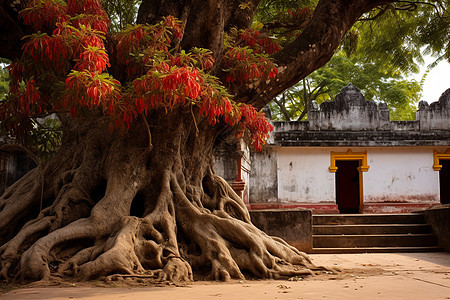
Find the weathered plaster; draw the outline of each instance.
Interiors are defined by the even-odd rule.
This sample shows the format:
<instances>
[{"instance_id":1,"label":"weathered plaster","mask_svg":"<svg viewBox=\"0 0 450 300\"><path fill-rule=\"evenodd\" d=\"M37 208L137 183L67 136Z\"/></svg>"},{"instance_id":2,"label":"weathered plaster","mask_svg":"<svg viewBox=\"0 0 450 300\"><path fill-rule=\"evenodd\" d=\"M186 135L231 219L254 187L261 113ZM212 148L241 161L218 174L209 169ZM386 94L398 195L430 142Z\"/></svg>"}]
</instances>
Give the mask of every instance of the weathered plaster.
<instances>
[{"instance_id":1,"label":"weathered plaster","mask_svg":"<svg viewBox=\"0 0 450 300\"><path fill-rule=\"evenodd\" d=\"M370 166L370 170L364 174L364 202L383 202L387 203L404 202L439 202L439 173L433 170L432 158L434 149L443 149L446 147L398 147L380 148L368 148L368 163Z\"/></svg>"}]
</instances>

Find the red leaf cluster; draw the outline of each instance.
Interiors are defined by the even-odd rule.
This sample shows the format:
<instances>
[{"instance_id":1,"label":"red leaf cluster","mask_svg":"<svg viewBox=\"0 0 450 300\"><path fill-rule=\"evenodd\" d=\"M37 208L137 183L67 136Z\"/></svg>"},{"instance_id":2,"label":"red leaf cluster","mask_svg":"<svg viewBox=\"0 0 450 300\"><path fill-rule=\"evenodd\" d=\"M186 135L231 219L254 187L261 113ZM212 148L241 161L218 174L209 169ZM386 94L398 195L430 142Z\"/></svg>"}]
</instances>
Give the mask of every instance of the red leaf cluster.
<instances>
[{"instance_id":1,"label":"red leaf cluster","mask_svg":"<svg viewBox=\"0 0 450 300\"><path fill-rule=\"evenodd\" d=\"M256 78L266 79L267 78L273 78L279 73L274 63L264 55L256 53L251 49L244 47L235 47L228 49L224 56L224 59L228 74L226 78L227 83L231 83L236 82L243 83L247 82L251 79Z\"/></svg>"},{"instance_id":2,"label":"red leaf cluster","mask_svg":"<svg viewBox=\"0 0 450 300\"><path fill-rule=\"evenodd\" d=\"M201 91L200 84L198 83L199 75L198 70L194 69L189 69L185 67L177 68L173 67L168 75L163 78L162 83L162 88L165 92L180 91L184 95L193 99L196 99L199 95Z\"/></svg>"},{"instance_id":3,"label":"red leaf cluster","mask_svg":"<svg viewBox=\"0 0 450 300\"><path fill-rule=\"evenodd\" d=\"M260 32L254 29L247 29L241 31L238 37L238 42L241 41L251 48L257 53L265 53L270 55L278 52L281 50L281 46L276 42L272 39L265 35L261 35Z\"/></svg>"},{"instance_id":4,"label":"red leaf cluster","mask_svg":"<svg viewBox=\"0 0 450 300\"><path fill-rule=\"evenodd\" d=\"M228 124L232 126L238 123L241 117L238 111L227 98L223 97L221 98L205 97L201 103L199 113L201 115L207 115L209 124L214 125L219 121L219 117L224 117L224 121Z\"/></svg>"},{"instance_id":5,"label":"red leaf cluster","mask_svg":"<svg viewBox=\"0 0 450 300\"><path fill-rule=\"evenodd\" d=\"M242 125L243 127L241 133L246 129L249 131L250 138L253 145L254 145L255 151L261 151L262 147L269 136L269 132L273 130L273 127L265 116L265 115L262 111L258 112L256 110L253 106L249 105L241 105L240 108L242 116Z\"/></svg>"},{"instance_id":6,"label":"red leaf cluster","mask_svg":"<svg viewBox=\"0 0 450 300\"><path fill-rule=\"evenodd\" d=\"M19 12L19 16L23 19L25 24L33 27L37 30L43 30L47 28L53 28L57 22L62 23L68 21L69 17L67 11L67 7L65 2L60 0L49 0L45 1L41 0L35 0L28 3L28 7L23 10Z\"/></svg>"},{"instance_id":7,"label":"red leaf cluster","mask_svg":"<svg viewBox=\"0 0 450 300\"><path fill-rule=\"evenodd\" d=\"M100 49L96 47L88 46L86 50L80 54L80 58L74 67L74 70L82 71L85 70L87 71L101 73L105 71L106 67L110 67L109 61L109 57L104 49Z\"/></svg>"},{"instance_id":8,"label":"red leaf cluster","mask_svg":"<svg viewBox=\"0 0 450 300\"><path fill-rule=\"evenodd\" d=\"M67 61L70 55L70 51L64 41L62 37L58 35L50 36L46 34L34 34L29 36L23 47L24 54L23 55L25 59L29 57L34 64L38 64L40 66L46 71L52 70L56 73L63 73L66 71Z\"/></svg>"},{"instance_id":9,"label":"red leaf cluster","mask_svg":"<svg viewBox=\"0 0 450 300\"><path fill-rule=\"evenodd\" d=\"M105 33L107 32L109 23L109 19L107 18L106 14L90 14L86 15L82 15L72 19L71 21L74 27L79 27L83 26L92 28L94 30L99 31Z\"/></svg>"},{"instance_id":10,"label":"red leaf cluster","mask_svg":"<svg viewBox=\"0 0 450 300\"><path fill-rule=\"evenodd\" d=\"M98 107L102 109L104 113L108 113L118 126L116 127L121 127L125 126L129 128L129 125L136 115L134 112L124 112L121 106L125 105L121 99L121 87L120 82L112 78L107 74L99 74L95 72L81 71L83 72L73 71L65 81L65 89L64 94L61 100L58 104L58 109L69 109L72 118L78 117L78 110L85 107L91 109ZM134 114L134 117L129 116Z\"/></svg>"},{"instance_id":11,"label":"red leaf cluster","mask_svg":"<svg viewBox=\"0 0 450 300\"><path fill-rule=\"evenodd\" d=\"M107 16L103 9L101 4L100 1L96 0L68 0L67 3L68 11L69 15L74 16L82 14L89 15L89 14L94 15L103 15Z\"/></svg>"},{"instance_id":12,"label":"red leaf cluster","mask_svg":"<svg viewBox=\"0 0 450 300\"><path fill-rule=\"evenodd\" d=\"M149 68L145 66L151 66L156 56L160 55L169 56L169 48L171 44L171 36L181 38L183 33L181 22L170 16L164 18L161 22L155 25L142 24L136 25L130 25L120 32L115 36L117 43L116 47L117 51L117 58L119 62L126 67L127 73L130 77L144 74Z\"/></svg>"}]
</instances>

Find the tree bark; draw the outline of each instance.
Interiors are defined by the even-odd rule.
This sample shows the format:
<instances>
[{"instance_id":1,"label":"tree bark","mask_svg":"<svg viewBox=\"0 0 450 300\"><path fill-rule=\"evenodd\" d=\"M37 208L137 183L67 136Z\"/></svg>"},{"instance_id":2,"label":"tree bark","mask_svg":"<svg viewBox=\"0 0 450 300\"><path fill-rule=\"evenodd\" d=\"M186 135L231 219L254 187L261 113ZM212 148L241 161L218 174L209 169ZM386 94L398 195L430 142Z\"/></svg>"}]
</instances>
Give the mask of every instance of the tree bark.
<instances>
[{"instance_id":1,"label":"tree bark","mask_svg":"<svg viewBox=\"0 0 450 300\"><path fill-rule=\"evenodd\" d=\"M244 278L244 270L262 278L273 278L310 273L313 266L305 254L278 239L271 238L252 225L245 205L226 182L215 174L212 165L212 151L217 130L200 130L209 125L199 119L196 127L189 112L179 111L169 115L159 111L148 117L154 149L148 149L148 135L143 125L138 122L126 133L107 133L108 120L97 116L77 121L67 121L62 149L53 159L34 170L6 191L0 201L0 227L2 232L13 233L2 236L0 251L1 275L4 279L35 280L46 280L56 277L70 277L85 280L119 274L130 277L175 281L193 279L193 270L209 279L226 280L233 278ZM44 208L38 212L42 187Z\"/></svg>"}]
</instances>

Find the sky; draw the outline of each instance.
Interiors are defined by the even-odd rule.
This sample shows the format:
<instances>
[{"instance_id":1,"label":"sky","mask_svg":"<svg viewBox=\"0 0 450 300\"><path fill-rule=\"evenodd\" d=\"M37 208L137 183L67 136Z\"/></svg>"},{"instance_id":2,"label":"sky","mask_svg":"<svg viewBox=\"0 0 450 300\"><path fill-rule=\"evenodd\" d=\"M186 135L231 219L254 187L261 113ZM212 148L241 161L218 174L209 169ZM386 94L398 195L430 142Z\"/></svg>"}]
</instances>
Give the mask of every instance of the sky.
<instances>
[{"instance_id":1,"label":"sky","mask_svg":"<svg viewBox=\"0 0 450 300\"><path fill-rule=\"evenodd\" d=\"M438 100L442 93L446 91L450 86L450 64L446 61L441 61L436 67L432 69L425 80L421 100L426 100L429 104L433 102ZM434 60L429 57L425 57L425 63L421 67L421 71L419 74L412 76L418 81L420 81L423 75L426 70L426 66Z\"/></svg>"}]
</instances>

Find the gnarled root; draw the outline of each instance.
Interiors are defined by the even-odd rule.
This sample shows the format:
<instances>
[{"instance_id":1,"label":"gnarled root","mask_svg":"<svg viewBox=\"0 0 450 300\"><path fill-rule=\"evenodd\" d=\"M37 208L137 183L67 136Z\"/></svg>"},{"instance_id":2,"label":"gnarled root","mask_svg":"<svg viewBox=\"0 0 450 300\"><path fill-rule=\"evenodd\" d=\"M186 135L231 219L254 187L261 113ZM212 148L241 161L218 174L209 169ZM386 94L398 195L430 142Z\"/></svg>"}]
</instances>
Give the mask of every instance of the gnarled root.
<instances>
[{"instance_id":1,"label":"gnarled root","mask_svg":"<svg viewBox=\"0 0 450 300\"><path fill-rule=\"evenodd\" d=\"M311 269L315 267L305 253L301 252L279 239L270 237L250 223L245 214L242 220L234 218L222 210L209 212L195 206L184 194L173 177L172 184L177 205L183 209L178 210L177 220L184 233L200 248L199 255L190 255L189 258L194 268L200 268L204 266L210 266L210 272L206 278L216 280L228 280L232 278L244 278L242 271L247 271L260 278L276 278L300 275L311 274ZM234 201L232 195L225 200L221 199L218 201ZM242 203L237 202L232 207L242 207ZM221 179L214 178L219 181L217 186L222 187Z\"/></svg>"},{"instance_id":2,"label":"gnarled root","mask_svg":"<svg viewBox=\"0 0 450 300\"><path fill-rule=\"evenodd\" d=\"M307 256L278 238L270 237L253 225L244 203L224 180L214 174L211 167L213 135L200 137L186 129L189 125L185 122L155 133L154 147L151 153L133 138L135 132L128 137L112 137L106 142L101 139L102 130L91 130L93 126L86 126L84 151L79 150L70 144L59 158L38 171L33 171L21 180L0 199L0 231L14 232L0 240L0 279L43 280L54 278L71 278L79 280L98 278L112 279L118 276L156 281L190 281L194 279L193 271L208 279L216 280L243 279L248 273L260 278L276 278L308 274L315 268ZM45 203L41 211L30 219L23 218L29 208L38 203L42 194ZM21 218L18 224L9 213ZM173 139L166 139L167 132L171 133ZM47 179L42 186L42 177Z\"/></svg>"},{"instance_id":3,"label":"gnarled root","mask_svg":"<svg viewBox=\"0 0 450 300\"><path fill-rule=\"evenodd\" d=\"M118 274L117 276L143 278L155 281L193 281L193 269L201 271L208 269L207 279L214 280L245 279L244 273L248 272L260 278L277 278L309 274L314 267L306 255L279 239L270 237L251 224L249 215L242 201L221 178L211 174L203 181L209 193L197 197L201 201L191 201L187 195L195 195L182 190L174 173L166 169L161 178L160 192L151 209L141 217L121 215L116 208L99 212L115 193L107 190L104 198L96 205L79 189L71 187L63 188L58 201L41 212L38 218L27 223L17 235L0 248L2 265L1 276L7 278L17 269L17 276L22 280L46 280L53 276L64 277L68 276L80 280L85 280ZM80 215L72 214L73 219L68 219L62 207L68 208L70 202L74 205L81 201L94 208L89 218L84 218ZM31 248L21 254L19 265L15 262L26 240L34 236ZM133 185L134 191L123 201L131 203L141 185Z\"/></svg>"}]
</instances>

